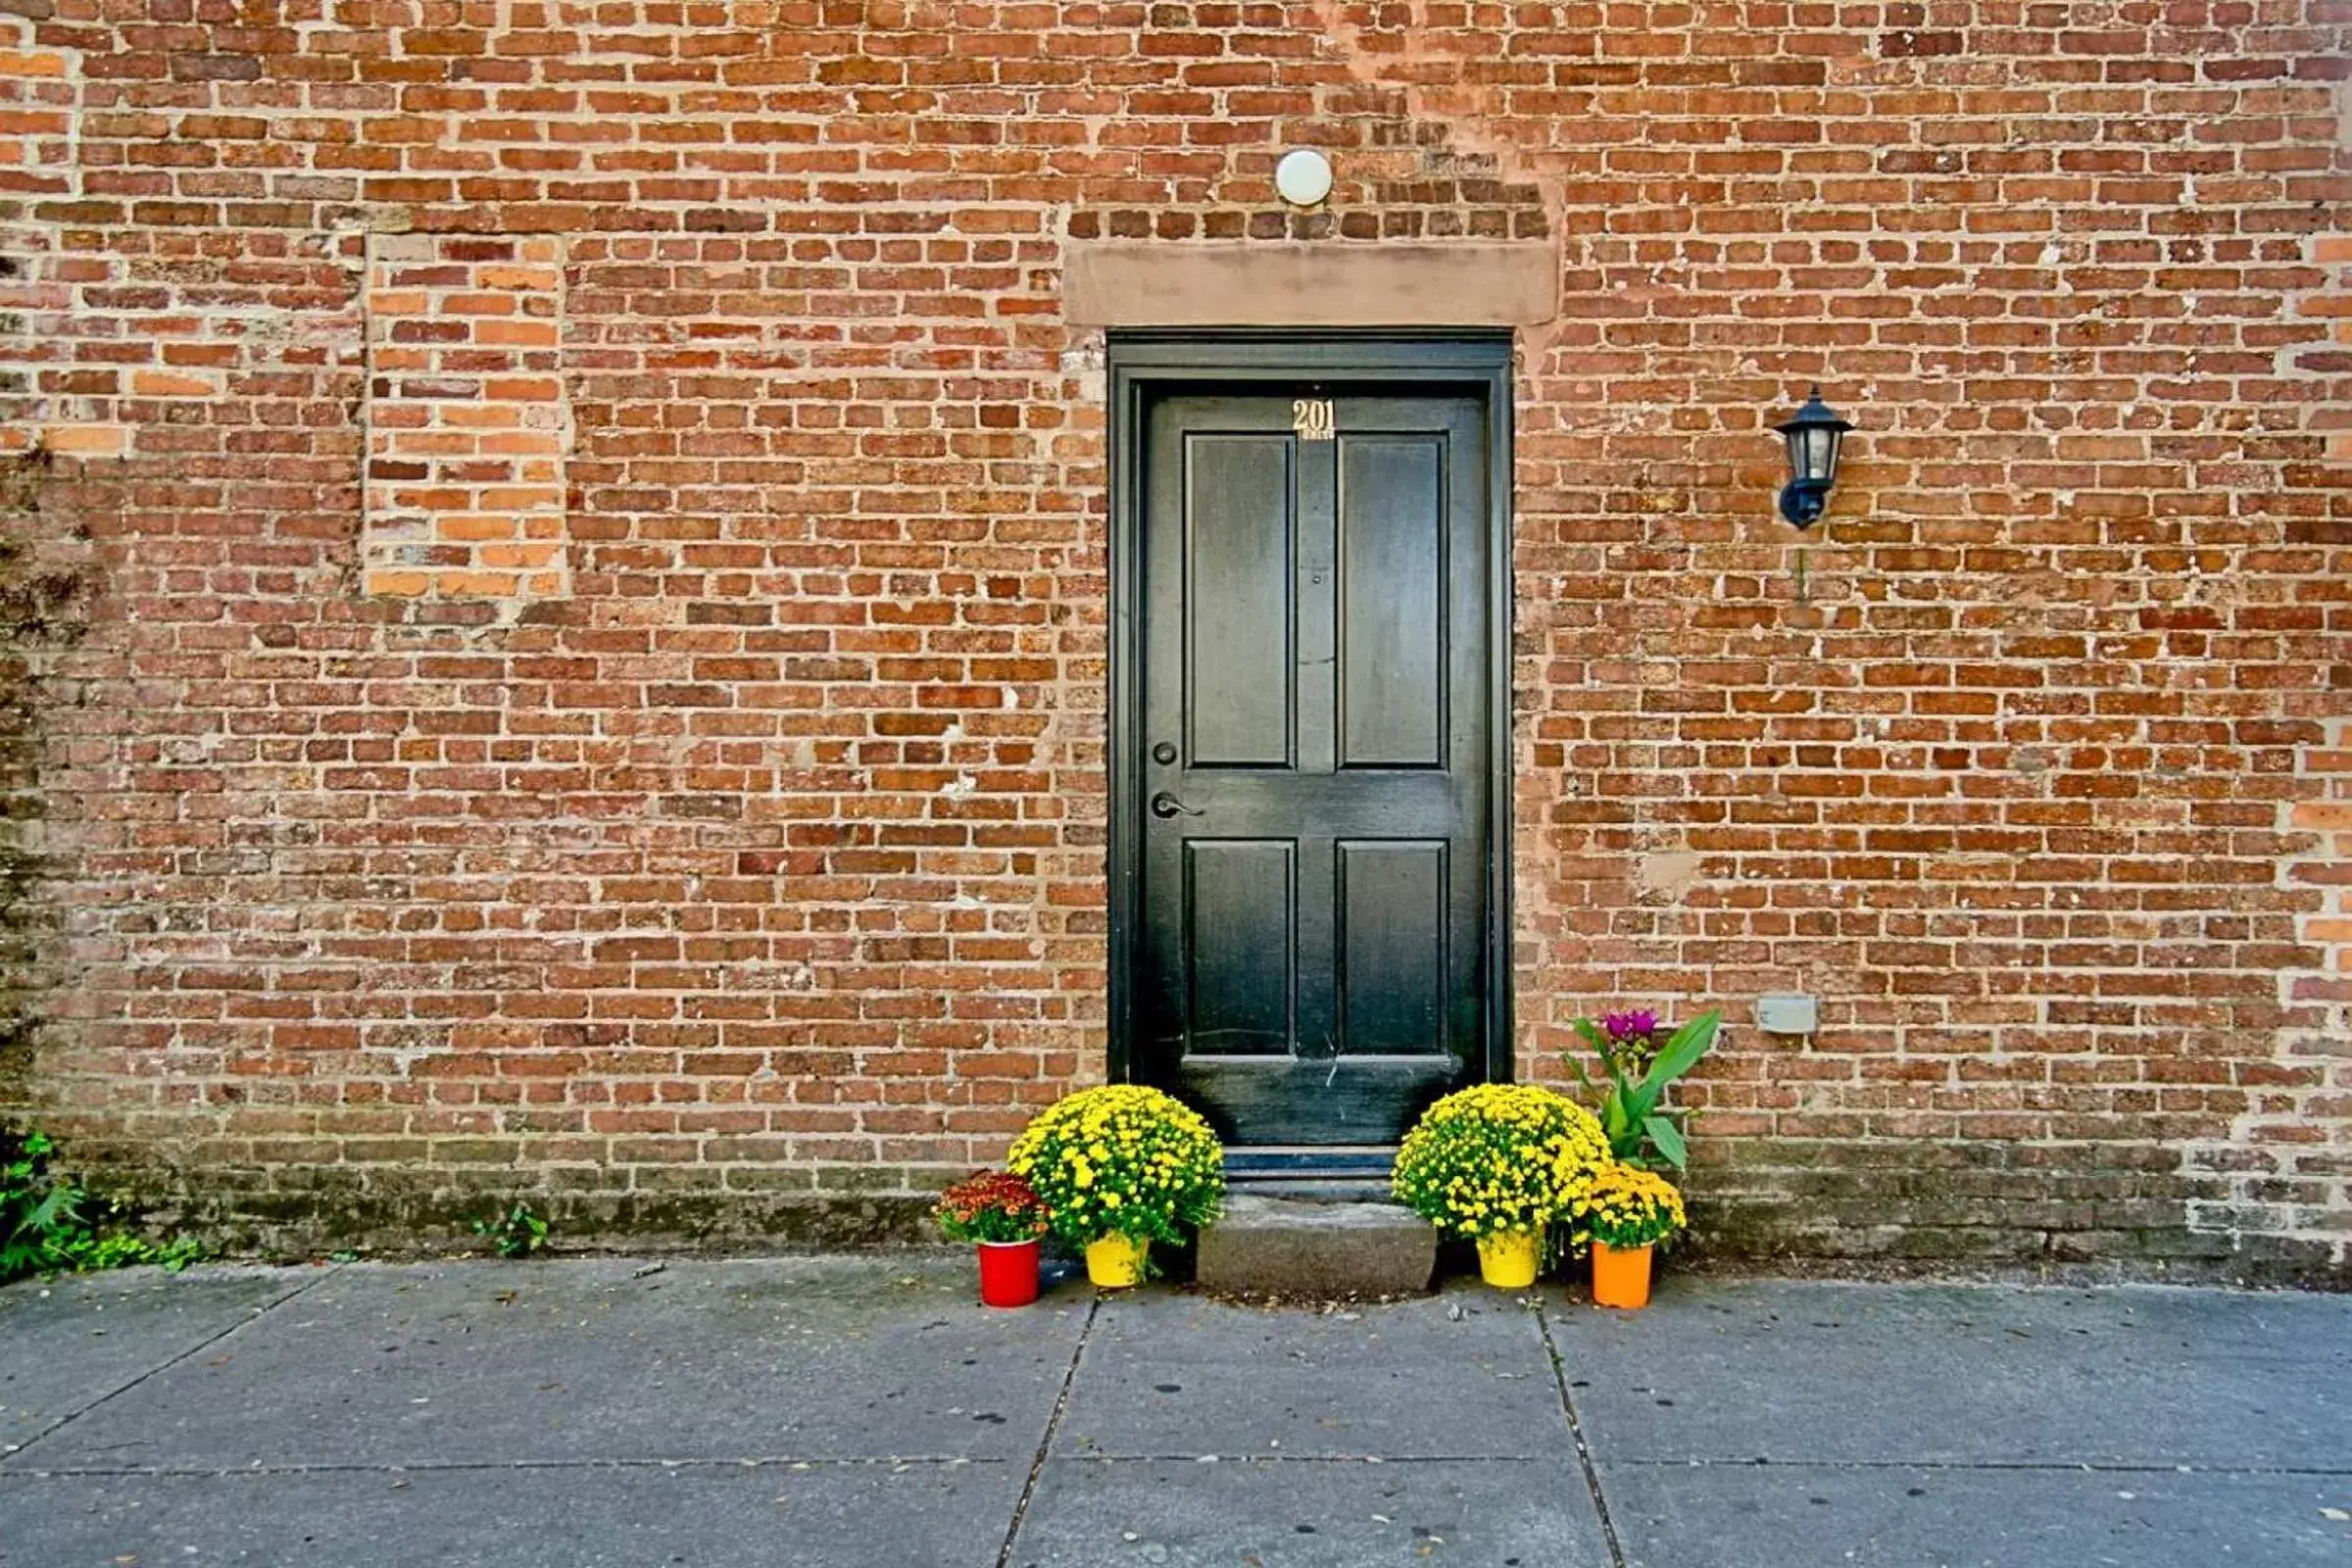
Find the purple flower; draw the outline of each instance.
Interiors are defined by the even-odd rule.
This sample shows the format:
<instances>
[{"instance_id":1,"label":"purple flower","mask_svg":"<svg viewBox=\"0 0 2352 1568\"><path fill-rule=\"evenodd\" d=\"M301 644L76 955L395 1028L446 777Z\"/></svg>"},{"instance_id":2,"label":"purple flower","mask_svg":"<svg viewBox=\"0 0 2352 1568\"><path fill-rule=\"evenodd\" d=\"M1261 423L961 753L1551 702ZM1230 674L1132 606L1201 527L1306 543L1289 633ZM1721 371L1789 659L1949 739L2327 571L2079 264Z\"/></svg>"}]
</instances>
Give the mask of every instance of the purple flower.
<instances>
[{"instance_id":1,"label":"purple flower","mask_svg":"<svg viewBox=\"0 0 2352 1568\"><path fill-rule=\"evenodd\" d=\"M1658 1026L1657 1014L1652 1010L1642 1009L1626 1012L1612 1012L1604 1015L1603 1028L1613 1041L1622 1042L1633 1039L1645 1039L1654 1033Z\"/></svg>"}]
</instances>

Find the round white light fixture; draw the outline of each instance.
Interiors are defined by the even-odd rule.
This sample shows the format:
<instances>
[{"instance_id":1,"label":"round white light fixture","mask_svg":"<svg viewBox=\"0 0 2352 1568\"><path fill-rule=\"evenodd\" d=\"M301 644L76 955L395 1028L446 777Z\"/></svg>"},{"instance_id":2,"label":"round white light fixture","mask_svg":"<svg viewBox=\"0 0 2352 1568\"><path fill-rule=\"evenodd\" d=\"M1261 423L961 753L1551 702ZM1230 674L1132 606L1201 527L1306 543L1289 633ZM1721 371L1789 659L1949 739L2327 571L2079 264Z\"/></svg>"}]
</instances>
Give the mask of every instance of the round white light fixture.
<instances>
[{"instance_id":1,"label":"round white light fixture","mask_svg":"<svg viewBox=\"0 0 2352 1568\"><path fill-rule=\"evenodd\" d=\"M1275 183L1278 194L1285 202L1297 207L1309 208L1322 203L1332 190L1334 176L1330 163L1321 152L1311 149L1296 149L1283 156L1276 167Z\"/></svg>"}]
</instances>

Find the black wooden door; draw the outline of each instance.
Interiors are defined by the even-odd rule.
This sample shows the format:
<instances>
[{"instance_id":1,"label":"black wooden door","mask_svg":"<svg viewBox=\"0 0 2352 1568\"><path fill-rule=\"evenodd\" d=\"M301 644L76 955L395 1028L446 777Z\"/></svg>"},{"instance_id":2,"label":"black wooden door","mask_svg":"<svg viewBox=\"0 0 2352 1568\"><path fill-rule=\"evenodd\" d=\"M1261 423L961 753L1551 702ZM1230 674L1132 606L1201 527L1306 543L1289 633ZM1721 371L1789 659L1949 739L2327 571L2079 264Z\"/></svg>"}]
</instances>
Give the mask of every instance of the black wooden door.
<instances>
[{"instance_id":1,"label":"black wooden door","mask_svg":"<svg viewBox=\"0 0 2352 1568\"><path fill-rule=\"evenodd\" d=\"M1481 399L1455 395L1325 397L1288 391L1159 397L1143 414L1140 761L1136 773L1142 847L1133 1025L1138 1069L1204 1109L1229 1141L1248 1145L1393 1143L1428 1100L1477 1074L1485 1058L1490 685L1486 413Z\"/></svg>"}]
</instances>

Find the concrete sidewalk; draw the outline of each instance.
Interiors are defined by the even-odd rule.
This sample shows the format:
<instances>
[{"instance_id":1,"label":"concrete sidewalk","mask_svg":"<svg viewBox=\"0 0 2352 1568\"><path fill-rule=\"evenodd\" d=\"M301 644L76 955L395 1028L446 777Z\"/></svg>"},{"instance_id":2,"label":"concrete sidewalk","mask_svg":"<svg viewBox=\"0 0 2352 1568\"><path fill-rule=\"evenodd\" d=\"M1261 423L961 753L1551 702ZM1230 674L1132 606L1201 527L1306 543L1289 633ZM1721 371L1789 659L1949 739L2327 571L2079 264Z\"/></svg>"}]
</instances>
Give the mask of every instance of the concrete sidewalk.
<instances>
[{"instance_id":1,"label":"concrete sidewalk","mask_svg":"<svg viewBox=\"0 0 2352 1568\"><path fill-rule=\"evenodd\" d=\"M1552 1285L1521 1298L1465 1287L1402 1304L1324 1311L1237 1308L1160 1288L1103 1299L1068 1281L1033 1309L997 1313L974 1306L964 1257L647 1263L618 1259L122 1274L0 1291L0 1563L9 1568L147 1568L214 1564L966 1568L1215 1564L1222 1568L1472 1564L1510 1568L1777 1568L1781 1565L2178 1565L2352 1563L2352 1298L2155 1289L2039 1290L1668 1280L1659 1304L1640 1315L1600 1313Z\"/></svg>"}]
</instances>

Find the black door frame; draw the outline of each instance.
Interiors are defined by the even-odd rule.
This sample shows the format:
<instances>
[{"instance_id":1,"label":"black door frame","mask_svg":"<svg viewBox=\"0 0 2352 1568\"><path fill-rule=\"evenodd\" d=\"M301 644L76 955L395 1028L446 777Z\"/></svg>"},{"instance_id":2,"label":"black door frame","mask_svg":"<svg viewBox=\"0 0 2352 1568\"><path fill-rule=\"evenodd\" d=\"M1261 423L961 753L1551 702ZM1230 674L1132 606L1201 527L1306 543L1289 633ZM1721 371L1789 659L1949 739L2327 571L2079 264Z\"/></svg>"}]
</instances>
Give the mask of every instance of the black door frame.
<instances>
[{"instance_id":1,"label":"black door frame","mask_svg":"<svg viewBox=\"0 0 2352 1568\"><path fill-rule=\"evenodd\" d=\"M1115 1083L1133 1079L1134 945L1140 928L1142 851L1141 537L1143 500L1139 483L1144 399L1152 390L1268 381L1339 380L1406 392L1440 387L1473 390L1484 399L1488 416L1489 811L1485 951L1481 967L1486 1037L1484 1082L1509 1082L1514 1074L1512 906L1511 897L1513 772L1511 501L1512 497L1512 340L1509 332L1299 332L1238 330L1113 332L1108 340L1109 605L1108 827L1108 1077Z\"/></svg>"}]
</instances>

